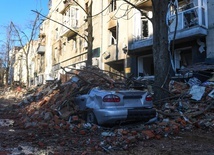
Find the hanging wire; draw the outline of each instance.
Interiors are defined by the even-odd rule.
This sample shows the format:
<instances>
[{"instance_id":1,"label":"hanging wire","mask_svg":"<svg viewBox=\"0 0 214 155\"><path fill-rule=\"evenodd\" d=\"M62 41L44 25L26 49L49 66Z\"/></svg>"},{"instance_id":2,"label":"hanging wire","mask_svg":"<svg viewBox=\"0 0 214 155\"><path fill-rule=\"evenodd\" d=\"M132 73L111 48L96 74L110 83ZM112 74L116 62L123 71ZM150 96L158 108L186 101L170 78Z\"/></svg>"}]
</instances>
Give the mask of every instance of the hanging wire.
<instances>
[{"instance_id":1,"label":"hanging wire","mask_svg":"<svg viewBox=\"0 0 214 155\"><path fill-rule=\"evenodd\" d=\"M172 40L169 36L168 41L168 49L170 57L170 61L174 72L176 71L175 69L175 65L173 60L174 48L176 35L177 31L178 19L178 1L176 0L170 0L170 2L168 6L168 9L166 17L167 19L166 18L166 23L168 27L169 32L170 34L170 24L174 21L171 21L170 16L171 9L173 9L175 12L175 25L173 37ZM172 44L172 48L171 46Z\"/></svg>"}]
</instances>

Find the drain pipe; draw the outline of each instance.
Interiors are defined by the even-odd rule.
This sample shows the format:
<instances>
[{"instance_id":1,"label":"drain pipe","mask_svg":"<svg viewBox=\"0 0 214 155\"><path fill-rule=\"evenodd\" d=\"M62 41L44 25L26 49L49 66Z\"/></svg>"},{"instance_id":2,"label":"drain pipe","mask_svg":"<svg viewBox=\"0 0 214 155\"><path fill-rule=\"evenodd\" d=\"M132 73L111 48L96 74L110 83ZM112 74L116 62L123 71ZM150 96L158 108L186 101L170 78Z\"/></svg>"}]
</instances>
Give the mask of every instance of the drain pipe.
<instances>
[{"instance_id":1,"label":"drain pipe","mask_svg":"<svg viewBox=\"0 0 214 155\"><path fill-rule=\"evenodd\" d=\"M101 50L100 55L100 60L99 61L101 62L99 67L104 70L104 62L102 60L102 55L104 54L103 51L103 12L100 14L101 18L101 25L100 23L101 27L101 39L100 52ZM103 11L103 1L101 0L101 8Z\"/></svg>"}]
</instances>

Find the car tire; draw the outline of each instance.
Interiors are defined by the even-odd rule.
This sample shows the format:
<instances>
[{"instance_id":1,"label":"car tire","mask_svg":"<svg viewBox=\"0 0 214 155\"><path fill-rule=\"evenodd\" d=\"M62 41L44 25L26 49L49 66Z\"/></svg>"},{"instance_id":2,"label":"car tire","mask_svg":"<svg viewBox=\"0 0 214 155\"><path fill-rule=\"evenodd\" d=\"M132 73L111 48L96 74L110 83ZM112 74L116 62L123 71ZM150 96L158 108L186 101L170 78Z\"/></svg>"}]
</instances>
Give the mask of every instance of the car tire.
<instances>
[{"instance_id":1,"label":"car tire","mask_svg":"<svg viewBox=\"0 0 214 155\"><path fill-rule=\"evenodd\" d=\"M86 122L89 123L97 124L97 120L96 117L93 112L89 111L91 112L87 112L86 117Z\"/></svg>"}]
</instances>

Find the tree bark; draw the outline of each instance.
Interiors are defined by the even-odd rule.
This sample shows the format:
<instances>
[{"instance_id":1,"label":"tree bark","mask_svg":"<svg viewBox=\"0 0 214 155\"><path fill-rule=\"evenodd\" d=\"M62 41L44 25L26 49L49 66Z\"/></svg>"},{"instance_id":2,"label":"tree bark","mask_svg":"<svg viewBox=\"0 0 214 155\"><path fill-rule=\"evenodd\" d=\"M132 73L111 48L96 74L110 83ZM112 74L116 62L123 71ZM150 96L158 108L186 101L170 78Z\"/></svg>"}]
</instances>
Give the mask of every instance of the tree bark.
<instances>
[{"instance_id":1,"label":"tree bark","mask_svg":"<svg viewBox=\"0 0 214 155\"><path fill-rule=\"evenodd\" d=\"M88 39L88 48L87 59L86 66L91 66L92 64L92 52L93 46L92 48L93 38L93 32L92 17L92 2L93 4L92 0L91 1L89 4L88 9L87 19L88 25L88 37L87 35Z\"/></svg>"},{"instance_id":2,"label":"tree bark","mask_svg":"<svg viewBox=\"0 0 214 155\"><path fill-rule=\"evenodd\" d=\"M154 100L157 101L163 98L165 98L169 95L167 91L162 91L164 90L168 90L170 78L170 74L171 66L168 48L168 28L166 24L166 17L168 6L168 0L154 0L152 1L153 5L153 16L152 20L153 26L153 48L154 68L155 79L154 86Z\"/></svg>"}]
</instances>

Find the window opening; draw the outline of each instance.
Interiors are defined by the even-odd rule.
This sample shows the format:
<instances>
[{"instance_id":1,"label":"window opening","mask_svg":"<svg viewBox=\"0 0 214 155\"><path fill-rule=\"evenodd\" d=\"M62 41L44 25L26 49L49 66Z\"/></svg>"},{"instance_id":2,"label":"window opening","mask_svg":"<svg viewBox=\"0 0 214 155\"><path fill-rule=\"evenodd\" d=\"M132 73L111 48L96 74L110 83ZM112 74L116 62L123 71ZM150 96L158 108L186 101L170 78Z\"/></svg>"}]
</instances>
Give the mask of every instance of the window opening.
<instances>
[{"instance_id":1,"label":"window opening","mask_svg":"<svg viewBox=\"0 0 214 155\"><path fill-rule=\"evenodd\" d=\"M110 45L113 45L117 43L117 30L116 32L117 28L116 26L114 27L110 29L109 28L110 34Z\"/></svg>"},{"instance_id":2,"label":"window opening","mask_svg":"<svg viewBox=\"0 0 214 155\"><path fill-rule=\"evenodd\" d=\"M110 12L111 12L115 11L117 7L116 2L116 0L111 0L110 8Z\"/></svg>"},{"instance_id":3,"label":"window opening","mask_svg":"<svg viewBox=\"0 0 214 155\"><path fill-rule=\"evenodd\" d=\"M149 36L148 27L148 19L142 19L142 33L141 31L143 38L145 37L148 37Z\"/></svg>"}]
</instances>

